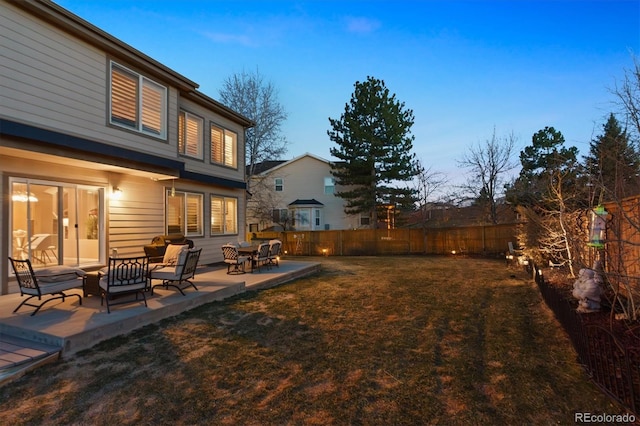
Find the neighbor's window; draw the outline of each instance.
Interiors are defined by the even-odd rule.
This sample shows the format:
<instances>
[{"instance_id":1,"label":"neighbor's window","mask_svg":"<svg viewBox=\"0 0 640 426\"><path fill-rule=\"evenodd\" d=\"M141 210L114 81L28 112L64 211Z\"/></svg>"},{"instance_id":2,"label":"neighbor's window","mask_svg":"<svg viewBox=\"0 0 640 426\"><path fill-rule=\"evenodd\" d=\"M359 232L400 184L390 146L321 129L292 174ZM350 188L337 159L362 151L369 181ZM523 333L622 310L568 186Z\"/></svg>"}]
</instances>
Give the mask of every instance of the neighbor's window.
<instances>
[{"instance_id":1,"label":"neighbor's window","mask_svg":"<svg viewBox=\"0 0 640 426\"><path fill-rule=\"evenodd\" d=\"M237 198L217 196L211 195L211 235L230 234L237 234L238 232L237 225L238 221Z\"/></svg>"},{"instance_id":2,"label":"neighbor's window","mask_svg":"<svg viewBox=\"0 0 640 426\"><path fill-rule=\"evenodd\" d=\"M237 168L237 135L235 132L212 125L211 128L211 162L235 168Z\"/></svg>"},{"instance_id":3,"label":"neighbor's window","mask_svg":"<svg viewBox=\"0 0 640 426\"><path fill-rule=\"evenodd\" d=\"M110 123L159 138L166 139L166 114L167 88L118 64L111 62L110 81Z\"/></svg>"},{"instance_id":4,"label":"neighbor's window","mask_svg":"<svg viewBox=\"0 0 640 426\"><path fill-rule=\"evenodd\" d=\"M324 194L334 194L335 187L334 180L332 177L325 177L324 180Z\"/></svg>"},{"instance_id":5,"label":"neighbor's window","mask_svg":"<svg viewBox=\"0 0 640 426\"><path fill-rule=\"evenodd\" d=\"M179 121L178 125L179 129L178 145L180 154L199 159L203 158L203 119L194 115L184 111L181 111L179 115Z\"/></svg>"},{"instance_id":6,"label":"neighbor's window","mask_svg":"<svg viewBox=\"0 0 640 426\"><path fill-rule=\"evenodd\" d=\"M362 226L366 226L370 225L370 217L366 216L361 216L360 219L360 225Z\"/></svg>"},{"instance_id":7,"label":"neighbor's window","mask_svg":"<svg viewBox=\"0 0 640 426\"><path fill-rule=\"evenodd\" d=\"M167 200L166 205L167 234L180 233L186 236L203 236L203 195L201 194L176 191L173 196L171 190L167 190L166 195Z\"/></svg>"},{"instance_id":8,"label":"neighbor's window","mask_svg":"<svg viewBox=\"0 0 640 426\"><path fill-rule=\"evenodd\" d=\"M281 192L283 189L284 182L283 178L275 178L274 182L275 186L275 191Z\"/></svg>"},{"instance_id":9,"label":"neighbor's window","mask_svg":"<svg viewBox=\"0 0 640 426\"><path fill-rule=\"evenodd\" d=\"M281 224L285 222L289 219L289 214L288 209L273 209L272 212L272 221L275 223Z\"/></svg>"}]
</instances>

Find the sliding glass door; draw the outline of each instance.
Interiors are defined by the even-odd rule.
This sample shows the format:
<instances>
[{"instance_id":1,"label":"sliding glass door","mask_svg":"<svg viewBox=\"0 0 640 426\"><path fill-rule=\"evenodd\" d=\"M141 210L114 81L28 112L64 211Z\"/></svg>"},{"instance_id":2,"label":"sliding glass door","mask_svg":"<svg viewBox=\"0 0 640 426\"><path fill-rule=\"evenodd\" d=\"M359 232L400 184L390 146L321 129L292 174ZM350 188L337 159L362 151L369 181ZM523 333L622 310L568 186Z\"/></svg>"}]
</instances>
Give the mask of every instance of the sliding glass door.
<instances>
[{"instance_id":1,"label":"sliding glass door","mask_svg":"<svg viewBox=\"0 0 640 426\"><path fill-rule=\"evenodd\" d=\"M21 259L30 259L35 268L52 265L85 266L103 263L104 222L103 218L104 204L104 189L99 187L76 185L67 183L15 178L10 178L11 208L10 226L11 232L11 256Z\"/></svg>"}]
</instances>

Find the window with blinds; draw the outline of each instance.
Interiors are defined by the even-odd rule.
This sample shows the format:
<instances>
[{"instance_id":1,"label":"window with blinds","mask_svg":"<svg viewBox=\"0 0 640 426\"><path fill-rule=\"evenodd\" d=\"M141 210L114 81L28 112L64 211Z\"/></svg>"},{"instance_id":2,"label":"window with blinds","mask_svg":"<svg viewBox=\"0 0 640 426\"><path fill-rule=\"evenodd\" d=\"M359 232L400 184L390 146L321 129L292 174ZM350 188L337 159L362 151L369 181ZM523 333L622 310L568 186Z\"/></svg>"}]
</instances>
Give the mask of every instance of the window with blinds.
<instances>
[{"instance_id":1,"label":"window with blinds","mask_svg":"<svg viewBox=\"0 0 640 426\"><path fill-rule=\"evenodd\" d=\"M180 154L192 157L199 159L203 159L203 134L202 130L203 126L203 119L186 112L181 111L179 115L179 130L178 145Z\"/></svg>"},{"instance_id":2,"label":"window with blinds","mask_svg":"<svg viewBox=\"0 0 640 426\"><path fill-rule=\"evenodd\" d=\"M135 127L137 122L137 108L136 97L138 80L137 77L113 65L111 79L111 122L129 127Z\"/></svg>"},{"instance_id":3,"label":"window with blinds","mask_svg":"<svg viewBox=\"0 0 640 426\"><path fill-rule=\"evenodd\" d=\"M110 96L110 123L119 126L164 139L166 135L166 109L167 89L149 79L111 61Z\"/></svg>"},{"instance_id":4,"label":"window with blinds","mask_svg":"<svg viewBox=\"0 0 640 426\"><path fill-rule=\"evenodd\" d=\"M229 234L237 234L237 200L234 198L225 198L225 207L226 205L225 214L225 232Z\"/></svg>"},{"instance_id":5,"label":"window with blinds","mask_svg":"<svg viewBox=\"0 0 640 426\"><path fill-rule=\"evenodd\" d=\"M237 135L235 132L212 125L211 128L211 162L234 168L237 168Z\"/></svg>"},{"instance_id":6,"label":"window with blinds","mask_svg":"<svg viewBox=\"0 0 640 426\"><path fill-rule=\"evenodd\" d=\"M224 230L224 199L221 197L211 196L211 235L219 234L223 234Z\"/></svg>"},{"instance_id":7,"label":"window with blinds","mask_svg":"<svg viewBox=\"0 0 640 426\"><path fill-rule=\"evenodd\" d=\"M211 235L232 234L237 234L238 231L237 226L238 220L237 203L237 199L232 197L212 196L210 201L211 207Z\"/></svg>"},{"instance_id":8,"label":"window with blinds","mask_svg":"<svg viewBox=\"0 0 640 426\"><path fill-rule=\"evenodd\" d=\"M186 236L203 236L203 195L201 194L177 191L172 195L172 190L167 190L166 195L167 199L166 204L166 209L167 233L181 233Z\"/></svg>"},{"instance_id":9,"label":"window with blinds","mask_svg":"<svg viewBox=\"0 0 640 426\"><path fill-rule=\"evenodd\" d=\"M187 231L186 235L191 236L199 236L203 235L202 219L202 194L187 194L186 203L186 221Z\"/></svg>"}]
</instances>

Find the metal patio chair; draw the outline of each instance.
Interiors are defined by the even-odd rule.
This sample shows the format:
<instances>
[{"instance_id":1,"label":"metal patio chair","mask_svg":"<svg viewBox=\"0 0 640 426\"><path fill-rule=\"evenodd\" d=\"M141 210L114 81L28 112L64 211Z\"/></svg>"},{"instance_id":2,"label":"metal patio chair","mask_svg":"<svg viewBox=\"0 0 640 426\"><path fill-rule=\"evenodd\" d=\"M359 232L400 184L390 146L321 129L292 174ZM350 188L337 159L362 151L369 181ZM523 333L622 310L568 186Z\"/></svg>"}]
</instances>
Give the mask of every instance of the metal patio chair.
<instances>
[{"instance_id":1,"label":"metal patio chair","mask_svg":"<svg viewBox=\"0 0 640 426\"><path fill-rule=\"evenodd\" d=\"M116 258L110 257L106 274L102 276L99 282L101 297L101 305L106 301L108 313L110 313L111 306L130 303L141 300L139 298L140 295L146 308L147 305L145 292L148 288L148 274L149 256L142 256L140 257L120 257ZM135 294L135 301L128 298L114 302L116 300L127 294Z\"/></svg>"},{"instance_id":2,"label":"metal patio chair","mask_svg":"<svg viewBox=\"0 0 640 426\"><path fill-rule=\"evenodd\" d=\"M245 263L251 258L248 256L240 256L238 252L238 247L232 244L226 244L222 246L224 261L228 266L227 273L228 274L234 273L239 274L245 273ZM233 265L233 271L230 269Z\"/></svg>"},{"instance_id":3,"label":"metal patio chair","mask_svg":"<svg viewBox=\"0 0 640 426\"><path fill-rule=\"evenodd\" d=\"M61 272L56 275L51 275L49 278L41 277L40 282L34 272L30 259L16 259L9 257L13 269L19 285L21 296L30 296L23 300L13 312L17 312L22 306L28 306L37 308L31 314L32 317L47 303L54 300L61 299L64 301L66 297L78 297L79 303L82 306L82 297L78 294L66 294L65 291L83 286L83 278L74 271L75 268L66 268L67 272ZM42 302L38 304L31 303L34 298ZM50 296L43 299L46 296Z\"/></svg>"},{"instance_id":4,"label":"metal patio chair","mask_svg":"<svg viewBox=\"0 0 640 426\"><path fill-rule=\"evenodd\" d=\"M174 266L165 266L159 269L152 270L150 273L150 280L158 279L163 280L161 284L151 286L151 295L155 287L163 287L166 289L173 287L180 291L181 295L185 295L183 290L190 286L198 290L191 280L194 278L198 262L202 249L187 249L182 251L178 256L177 264Z\"/></svg>"}]
</instances>

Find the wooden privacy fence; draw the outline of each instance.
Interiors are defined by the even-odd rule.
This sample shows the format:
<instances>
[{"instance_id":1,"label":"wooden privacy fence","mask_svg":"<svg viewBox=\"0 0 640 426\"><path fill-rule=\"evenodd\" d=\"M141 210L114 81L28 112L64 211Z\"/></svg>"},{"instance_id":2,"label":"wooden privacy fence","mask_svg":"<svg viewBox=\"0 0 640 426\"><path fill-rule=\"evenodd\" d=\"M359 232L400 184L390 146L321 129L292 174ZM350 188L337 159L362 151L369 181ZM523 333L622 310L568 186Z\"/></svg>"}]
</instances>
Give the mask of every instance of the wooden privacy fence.
<instances>
[{"instance_id":1,"label":"wooden privacy fence","mask_svg":"<svg viewBox=\"0 0 640 426\"><path fill-rule=\"evenodd\" d=\"M478 255L503 255L508 248L508 242L516 242L516 224L501 224L499 225L489 225L445 228L430 228L425 231L421 229L378 229L310 231L262 232L252 234L252 240L265 240L277 237L283 241L283 250L288 255L314 256L319 255L337 255L341 256L374 255L442 254L460 253Z\"/></svg>"}]
</instances>

